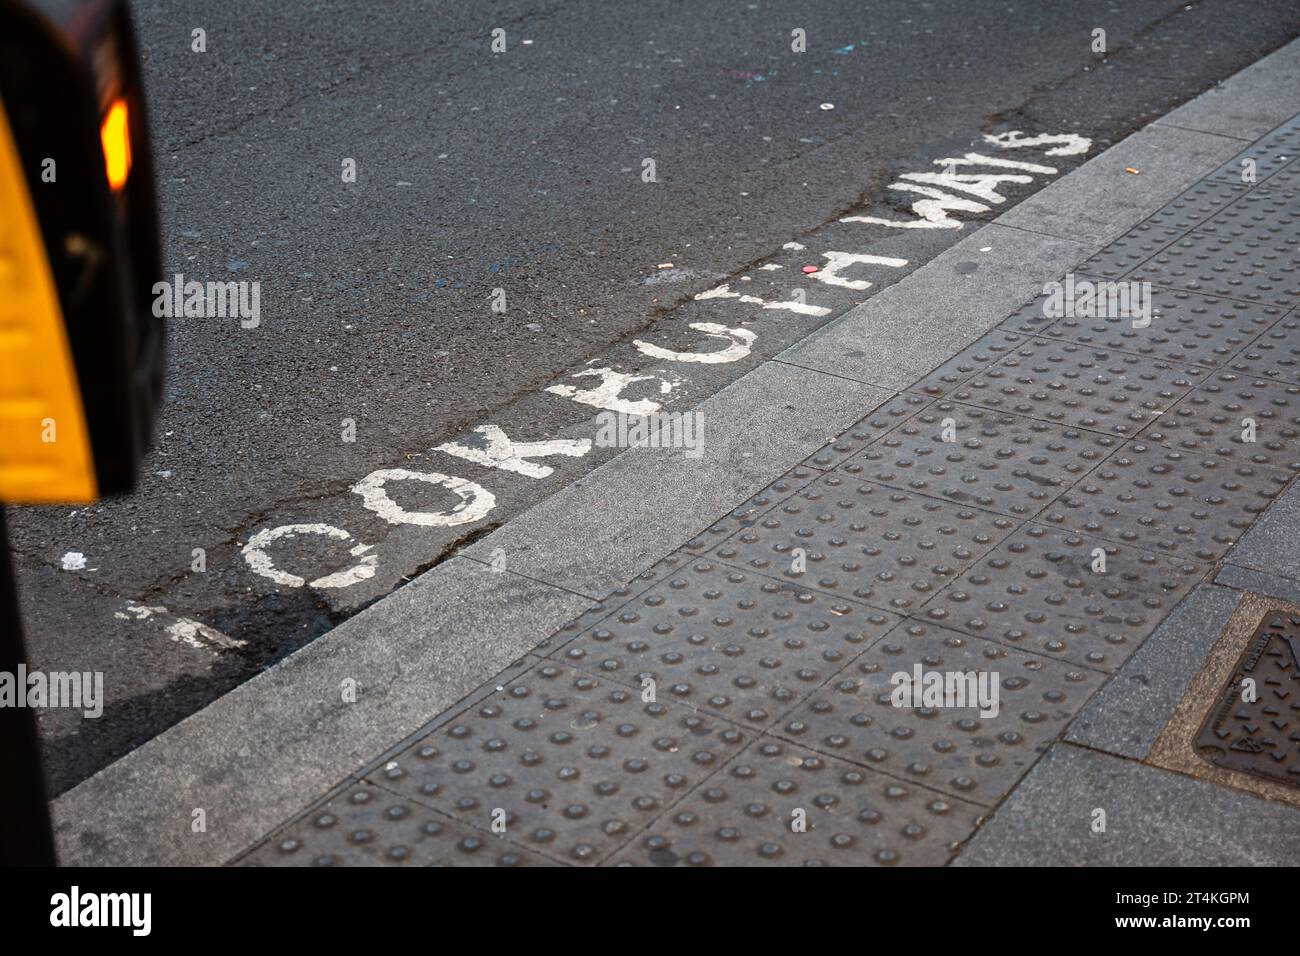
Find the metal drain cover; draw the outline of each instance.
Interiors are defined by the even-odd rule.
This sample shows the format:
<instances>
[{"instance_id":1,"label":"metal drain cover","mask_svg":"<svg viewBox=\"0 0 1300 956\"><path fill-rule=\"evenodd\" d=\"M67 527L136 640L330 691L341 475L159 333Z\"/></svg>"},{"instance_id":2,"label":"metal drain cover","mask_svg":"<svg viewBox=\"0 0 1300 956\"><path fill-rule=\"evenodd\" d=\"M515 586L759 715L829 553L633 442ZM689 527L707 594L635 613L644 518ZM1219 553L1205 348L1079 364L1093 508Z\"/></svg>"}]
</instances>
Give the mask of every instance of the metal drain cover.
<instances>
[{"instance_id":1,"label":"metal drain cover","mask_svg":"<svg viewBox=\"0 0 1300 956\"><path fill-rule=\"evenodd\" d=\"M1197 738L1196 747L1202 757L1216 766L1261 776L1300 788L1300 617L1283 612L1267 614L1245 650L1215 709L1210 713Z\"/></svg>"}]
</instances>

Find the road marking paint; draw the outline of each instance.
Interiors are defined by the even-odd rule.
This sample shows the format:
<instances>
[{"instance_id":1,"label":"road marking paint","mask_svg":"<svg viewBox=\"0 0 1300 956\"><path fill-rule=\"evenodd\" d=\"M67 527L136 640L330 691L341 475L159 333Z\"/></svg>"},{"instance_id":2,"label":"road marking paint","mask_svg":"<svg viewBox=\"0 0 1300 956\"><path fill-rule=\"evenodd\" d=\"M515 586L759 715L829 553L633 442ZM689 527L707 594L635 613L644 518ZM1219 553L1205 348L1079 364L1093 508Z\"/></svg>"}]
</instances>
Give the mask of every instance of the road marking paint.
<instances>
[{"instance_id":1,"label":"road marking paint","mask_svg":"<svg viewBox=\"0 0 1300 956\"><path fill-rule=\"evenodd\" d=\"M418 472L399 468L374 471L352 487L352 491L362 496L364 507L374 512L391 524L411 524L429 527L450 527L477 521L486 516L495 506L495 496L482 486L468 480L435 472ZM450 512L414 512L405 510L389 497L385 487L388 481L418 481L443 487L455 494L461 499Z\"/></svg>"},{"instance_id":2,"label":"road marking paint","mask_svg":"<svg viewBox=\"0 0 1300 956\"><path fill-rule=\"evenodd\" d=\"M796 299L777 302L769 302L759 297L746 294L731 292L729 288L730 283L724 283L719 286L694 296L694 300L701 301L712 299L736 299L743 303L760 305L763 309L783 309L801 314L816 316L821 316L829 314L831 309L822 307L809 305Z\"/></svg>"},{"instance_id":3,"label":"road marking paint","mask_svg":"<svg viewBox=\"0 0 1300 956\"><path fill-rule=\"evenodd\" d=\"M953 229L963 229L963 223L948 216L947 212L965 212L978 214L989 211L989 207L975 201L958 197L931 187L895 182L887 188L894 190L919 194L928 198L914 201L911 208L918 218L914 220L895 220L872 216L850 216L841 218L839 222L857 222L881 225L893 228L924 229L942 228Z\"/></svg>"},{"instance_id":4,"label":"road marking paint","mask_svg":"<svg viewBox=\"0 0 1300 956\"><path fill-rule=\"evenodd\" d=\"M1023 171L1041 175L1055 175L1060 171L1055 167L1013 160L1003 159L980 153L968 152L962 157L953 157L935 160L932 163L950 168L961 166L980 165L1001 168L1018 169Z\"/></svg>"},{"instance_id":5,"label":"road marking paint","mask_svg":"<svg viewBox=\"0 0 1300 956\"><path fill-rule=\"evenodd\" d=\"M1044 134L1026 138L1020 130L1013 130L999 134L984 134L985 141L1002 148L1017 148L1037 146L1052 143L1061 143L1059 147L1045 151L1045 155L1079 155L1087 152L1092 143L1091 139L1075 134Z\"/></svg>"},{"instance_id":6,"label":"road marking paint","mask_svg":"<svg viewBox=\"0 0 1300 956\"><path fill-rule=\"evenodd\" d=\"M252 537L242 551L245 561L254 572L283 586L300 587L307 583L303 578L278 569L264 549L282 537L293 537L306 534L321 535L345 541L352 540L352 536L344 530L325 524L293 524L260 531ZM377 556L364 554L373 546L358 544L350 550L350 554L361 559L357 564L347 569L317 578L309 583L312 588L344 588L373 577L377 561Z\"/></svg>"},{"instance_id":7,"label":"road marking paint","mask_svg":"<svg viewBox=\"0 0 1300 956\"><path fill-rule=\"evenodd\" d=\"M967 174L945 173L908 173L903 175L902 179L941 188L971 193L984 201L1000 204L1006 201L1006 197L996 191L996 187L1005 182L1024 184L1032 183L1032 177L1022 174Z\"/></svg>"},{"instance_id":8,"label":"road marking paint","mask_svg":"<svg viewBox=\"0 0 1300 956\"><path fill-rule=\"evenodd\" d=\"M575 457L586 456L593 446L590 439L577 440L561 439L537 442L513 442L499 426L488 424L475 427L474 432L484 437L487 443L485 448L475 448L452 442L441 444L435 449L490 468L497 468L535 479L543 479L554 472L551 467L534 463L526 459L560 455Z\"/></svg>"},{"instance_id":9,"label":"road marking paint","mask_svg":"<svg viewBox=\"0 0 1300 956\"><path fill-rule=\"evenodd\" d=\"M174 614L163 606L148 606L129 601L124 611L115 612L115 618L136 622L151 621L159 625L172 641L198 649L215 652L219 649L234 650L248 645L246 640L232 638L201 622Z\"/></svg>"},{"instance_id":10,"label":"road marking paint","mask_svg":"<svg viewBox=\"0 0 1300 956\"><path fill-rule=\"evenodd\" d=\"M603 367L575 372L571 377L599 376L602 383L589 389L579 389L575 386L560 384L547 387L544 391L587 405L629 415L648 415L659 411L662 406L658 403L648 399L632 401L620 397L620 393L631 384L640 381L659 380L661 394L667 395L679 382L670 381L655 374L640 375L619 372L611 368Z\"/></svg>"},{"instance_id":11,"label":"road marking paint","mask_svg":"<svg viewBox=\"0 0 1300 956\"><path fill-rule=\"evenodd\" d=\"M912 202L913 220L894 220L870 216L847 216L838 221L879 224L890 228L961 229L965 224L948 213L988 213L989 205L935 187L939 185L997 204L1006 200L995 188L1004 182L1032 183L1032 175L1055 175L1057 168L972 153L933 161L944 168L944 173L904 173L887 188L923 197ZM480 521L495 507L495 497L481 486L467 480L435 473L392 469L373 472L350 489L362 496L363 504L390 523L445 527ZM487 424L473 430L486 438L486 448L475 448L448 441L435 449L487 467L501 469L535 479L547 478L554 470L527 459L559 454L578 458L588 453L592 443L588 439L513 443L499 426ZM600 377L600 384L583 390L572 384L551 384L544 391L584 404L623 415L651 416L663 407L652 399L627 400L620 393L635 382L658 381L660 395L669 396L683 382L658 373L633 375L602 366L571 373L570 378ZM676 352L636 339L633 344L643 355L667 361L713 364L736 361L748 355L757 336L752 331L713 323L692 323L690 328L730 341L727 347L717 352ZM276 569L264 548L282 536L318 534L351 541L348 532L326 525L286 525L257 533L242 551L252 571L284 585L302 587L304 579ZM443 486L462 498L451 512L407 512L389 498L384 487L389 480L416 480ZM817 281L862 292L873 284L866 280L849 280L838 274L850 265L869 264L900 268L908 264L906 259L831 251L822 254L828 265L808 273ZM1045 134L1026 138L1019 130L983 136L985 141L1004 149L1059 144L1045 155L1075 155L1087 152L1092 141L1076 134ZM731 291L729 282L693 296L695 300L735 299L742 303L822 317L832 309L806 304L802 288L788 301L769 302L760 297ZM367 553L372 545L357 544L349 553L362 559L356 566L311 581L312 587L346 587L374 576L377 557ZM1019 171L1014 174L956 173L957 168L979 165ZM804 244L790 240L782 250L805 251ZM780 270L782 265L771 263L758 267L763 270Z\"/></svg>"},{"instance_id":12,"label":"road marking paint","mask_svg":"<svg viewBox=\"0 0 1300 956\"><path fill-rule=\"evenodd\" d=\"M874 284L866 280L850 280L837 275L841 270L855 264L872 264L900 268L908 264L908 260L899 258L831 251L822 255L829 261L822 269L808 275L813 279L834 286L842 287L857 291L864 291Z\"/></svg>"},{"instance_id":13,"label":"road marking paint","mask_svg":"<svg viewBox=\"0 0 1300 956\"><path fill-rule=\"evenodd\" d=\"M741 328L731 328L715 323L690 323L689 327L712 337L723 338L730 343L725 349L713 352L677 352L637 339L633 344L642 353L652 358L689 363L714 364L731 363L751 354L751 346L758 336L753 331Z\"/></svg>"}]
</instances>

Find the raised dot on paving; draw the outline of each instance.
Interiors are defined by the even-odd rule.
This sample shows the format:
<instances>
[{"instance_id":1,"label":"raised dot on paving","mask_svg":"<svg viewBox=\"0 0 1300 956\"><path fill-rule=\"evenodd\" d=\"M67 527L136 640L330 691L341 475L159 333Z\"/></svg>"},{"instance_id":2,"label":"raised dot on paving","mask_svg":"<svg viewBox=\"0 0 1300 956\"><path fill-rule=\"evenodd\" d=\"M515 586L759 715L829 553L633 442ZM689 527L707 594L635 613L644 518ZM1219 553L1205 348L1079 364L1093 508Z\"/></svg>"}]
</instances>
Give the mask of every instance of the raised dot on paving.
<instances>
[{"instance_id":1,"label":"raised dot on paving","mask_svg":"<svg viewBox=\"0 0 1300 956\"><path fill-rule=\"evenodd\" d=\"M1207 453L1234 460L1300 472L1300 385L1285 385L1232 372L1220 372L1185 396L1140 435L1141 440L1161 443L1189 453Z\"/></svg>"},{"instance_id":2,"label":"raised dot on paving","mask_svg":"<svg viewBox=\"0 0 1300 956\"><path fill-rule=\"evenodd\" d=\"M1042 514L1040 521L1196 562L1218 561L1290 480L1291 472L1204 454L1193 454L1138 440L1129 442Z\"/></svg>"},{"instance_id":3,"label":"raised dot on paving","mask_svg":"<svg viewBox=\"0 0 1300 956\"><path fill-rule=\"evenodd\" d=\"M1003 797L1059 734L1105 678L1090 669L918 621L909 621L898 627L833 678L811 698L788 716L771 732L805 746L990 807ZM945 691L914 697L910 691L919 667L922 678L936 673Z\"/></svg>"},{"instance_id":4,"label":"raised dot on paving","mask_svg":"<svg viewBox=\"0 0 1300 956\"><path fill-rule=\"evenodd\" d=\"M654 703L643 701L641 691L558 664L544 663L373 767L365 776L379 786L487 832L500 820L511 842L565 863L596 864L725 763L750 739L751 733L729 723L668 702L663 692Z\"/></svg>"},{"instance_id":5,"label":"raised dot on paving","mask_svg":"<svg viewBox=\"0 0 1300 956\"><path fill-rule=\"evenodd\" d=\"M1112 672L1133 654L1152 631L1204 575L1209 566L1167 559L1143 550L1080 534L1031 524L1013 534L959 578L921 613L926 620L1041 654Z\"/></svg>"},{"instance_id":6,"label":"raised dot on paving","mask_svg":"<svg viewBox=\"0 0 1300 956\"><path fill-rule=\"evenodd\" d=\"M661 582L597 627L566 645L554 658L628 685L639 693L647 677L655 682L658 699L686 704L754 728L766 727L814 690L822 681L897 623L900 617L850 599L751 573L703 558L692 561L680 574Z\"/></svg>"},{"instance_id":7,"label":"raised dot on paving","mask_svg":"<svg viewBox=\"0 0 1300 956\"><path fill-rule=\"evenodd\" d=\"M942 499L1023 518L1034 516L1100 463L1123 443L1116 437L1080 429L1065 428L1025 417L944 400L935 404L880 439L838 469L843 474Z\"/></svg>"},{"instance_id":8,"label":"raised dot on paving","mask_svg":"<svg viewBox=\"0 0 1300 956\"><path fill-rule=\"evenodd\" d=\"M1039 338L1025 342L1004 359L951 391L948 399L1064 425L1125 436L1133 436L1207 375L1205 368L1172 363L1127 352L1105 350L1056 339Z\"/></svg>"},{"instance_id":9,"label":"raised dot on paving","mask_svg":"<svg viewBox=\"0 0 1300 956\"><path fill-rule=\"evenodd\" d=\"M554 866L552 861L498 836L486 833L364 782L347 783L238 861L240 865L285 867L290 866Z\"/></svg>"},{"instance_id":10,"label":"raised dot on paving","mask_svg":"<svg viewBox=\"0 0 1300 956\"><path fill-rule=\"evenodd\" d=\"M847 595L865 602L902 613L918 609L1015 527L1012 519L975 508L966 507L837 474L826 475L722 544L713 554L717 559L822 590Z\"/></svg>"},{"instance_id":11,"label":"raised dot on paving","mask_svg":"<svg viewBox=\"0 0 1300 956\"><path fill-rule=\"evenodd\" d=\"M615 856L619 864L647 866L802 866L819 865L874 866L941 865L953 858L960 843L974 831L986 811L978 805L786 742L763 737Z\"/></svg>"}]
</instances>

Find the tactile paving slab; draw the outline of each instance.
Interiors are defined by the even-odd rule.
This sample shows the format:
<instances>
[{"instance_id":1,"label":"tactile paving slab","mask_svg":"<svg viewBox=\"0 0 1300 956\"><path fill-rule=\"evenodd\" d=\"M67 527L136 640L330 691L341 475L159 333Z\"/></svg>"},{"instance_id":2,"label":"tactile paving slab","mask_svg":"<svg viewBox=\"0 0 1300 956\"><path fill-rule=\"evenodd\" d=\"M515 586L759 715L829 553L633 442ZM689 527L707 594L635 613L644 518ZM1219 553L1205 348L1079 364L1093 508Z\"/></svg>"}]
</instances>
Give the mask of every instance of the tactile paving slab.
<instances>
[{"instance_id":1,"label":"tactile paving slab","mask_svg":"<svg viewBox=\"0 0 1300 956\"><path fill-rule=\"evenodd\" d=\"M1276 189L1293 191L1300 190L1300 160L1293 160L1267 179L1259 183L1260 188Z\"/></svg>"},{"instance_id":2,"label":"tactile paving slab","mask_svg":"<svg viewBox=\"0 0 1300 956\"><path fill-rule=\"evenodd\" d=\"M471 866L556 866L549 859L446 817L365 782L350 782L238 861L242 865L267 866L344 866L348 865Z\"/></svg>"},{"instance_id":3,"label":"tactile paving slab","mask_svg":"<svg viewBox=\"0 0 1300 956\"><path fill-rule=\"evenodd\" d=\"M1020 346L1000 362L951 391L947 397L951 400L1034 418L1058 424L1130 437L1149 424L1153 416L1172 405L1206 375L1206 370L1125 352L1103 350L1056 339L1036 338Z\"/></svg>"},{"instance_id":4,"label":"tactile paving slab","mask_svg":"<svg viewBox=\"0 0 1300 956\"><path fill-rule=\"evenodd\" d=\"M1068 429L1029 418L944 400L931 406L868 447L863 453L839 467L842 473L906 490L1023 518L1031 518L1123 444L1119 438L1082 429Z\"/></svg>"},{"instance_id":5,"label":"tactile paving slab","mask_svg":"<svg viewBox=\"0 0 1300 956\"><path fill-rule=\"evenodd\" d=\"M662 691L654 703L644 702L641 691L558 664L545 663L471 708L456 715L365 775L370 782L489 833L504 810L505 835L512 842L567 863L597 863L739 751L752 734L730 723L665 701Z\"/></svg>"},{"instance_id":6,"label":"tactile paving slab","mask_svg":"<svg viewBox=\"0 0 1300 956\"><path fill-rule=\"evenodd\" d=\"M931 399L920 395L904 392L887 401L804 461L803 465L824 470L834 468L862 450L865 446L929 404Z\"/></svg>"},{"instance_id":7,"label":"tactile paving slab","mask_svg":"<svg viewBox=\"0 0 1300 956\"><path fill-rule=\"evenodd\" d=\"M1300 207L1300 193L1286 190L1249 190L1235 201L1198 225L1194 232L1228 238L1257 241L1266 245L1281 244L1294 250Z\"/></svg>"},{"instance_id":8,"label":"tactile paving slab","mask_svg":"<svg viewBox=\"0 0 1300 956\"><path fill-rule=\"evenodd\" d=\"M1042 516L1042 521L1189 560L1201 562L1219 560L1287 483L1292 473L1214 456L1190 454L1155 443L1129 442L1062 497Z\"/></svg>"},{"instance_id":9,"label":"tactile paving slab","mask_svg":"<svg viewBox=\"0 0 1300 956\"><path fill-rule=\"evenodd\" d=\"M765 515L754 525L738 532L714 552L716 559L834 593L846 594L873 605L904 613L918 608L1016 527L1012 519L841 475L828 474Z\"/></svg>"},{"instance_id":10,"label":"tactile paving slab","mask_svg":"<svg viewBox=\"0 0 1300 956\"><path fill-rule=\"evenodd\" d=\"M1300 384L1300 316L1293 312L1280 319L1278 323L1245 347L1226 364L1227 369L1244 375L1257 376L1290 385Z\"/></svg>"},{"instance_id":11,"label":"tactile paving slab","mask_svg":"<svg viewBox=\"0 0 1300 956\"><path fill-rule=\"evenodd\" d=\"M1300 385L1275 384L1259 378L1244 377L1232 372L1214 374L1210 380L1193 390L1141 434L1141 440L1163 443L1190 453L1209 453L1226 458L1295 471L1300 470Z\"/></svg>"},{"instance_id":12,"label":"tactile paving slab","mask_svg":"<svg viewBox=\"0 0 1300 956\"><path fill-rule=\"evenodd\" d=\"M1170 560L1144 551L1071 532L1063 532L1031 524L1016 532L960 577L923 611L923 616L930 621L1041 654L1112 672L1119 668L1203 576L1208 566Z\"/></svg>"},{"instance_id":13,"label":"tactile paving slab","mask_svg":"<svg viewBox=\"0 0 1300 956\"><path fill-rule=\"evenodd\" d=\"M1132 277L1170 286L1248 301L1291 307L1300 296L1300 195L1283 190L1260 190L1251 192L1157 254L1132 273Z\"/></svg>"},{"instance_id":14,"label":"tactile paving slab","mask_svg":"<svg viewBox=\"0 0 1300 956\"><path fill-rule=\"evenodd\" d=\"M1113 278L1125 275L1203 221L1247 192L1247 187L1241 184L1203 179L1160 210L1087 260L1077 268L1079 272Z\"/></svg>"},{"instance_id":15,"label":"tactile paving slab","mask_svg":"<svg viewBox=\"0 0 1300 956\"><path fill-rule=\"evenodd\" d=\"M1060 316L1049 314L1050 294L1045 292L1021 306L992 330L1016 337L1009 340L1014 348L1036 337L1048 334L1048 330L1060 322ZM1100 281L1091 276L1078 276L1078 280ZM1004 349L1002 355L1008 354L1011 349Z\"/></svg>"},{"instance_id":16,"label":"tactile paving slab","mask_svg":"<svg viewBox=\"0 0 1300 956\"><path fill-rule=\"evenodd\" d=\"M996 327L910 386L908 391L935 398L946 394L958 385L999 361L1029 339L1024 334L1010 330Z\"/></svg>"},{"instance_id":17,"label":"tactile paving slab","mask_svg":"<svg viewBox=\"0 0 1300 956\"><path fill-rule=\"evenodd\" d=\"M653 866L836 865L860 866L939 865L947 863L982 820L983 807L785 742L766 737L757 741L615 857L620 864ZM802 811L804 832L795 832L796 811Z\"/></svg>"},{"instance_id":18,"label":"tactile paving slab","mask_svg":"<svg viewBox=\"0 0 1300 956\"><path fill-rule=\"evenodd\" d=\"M650 586L662 570L657 565L632 582L616 589L603 599L593 604L537 644L530 653L529 662L534 664L536 659L544 657L553 650L605 618L640 591ZM517 676L515 672L507 670L488 683L493 686L505 683Z\"/></svg>"},{"instance_id":19,"label":"tactile paving slab","mask_svg":"<svg viewBox=\"0 0 1300 956\"><path fill-rule=\"evenodd\" d=\"M781 476L770 485L682 545L682 550L696 554L703 554L711 550L741 527L748 527L760 516L816 479L821 474L820 470L800 465Z\"/></svg>"},{"instance_id":20,"label":"tactile paving slab","mask_svg":"<svg viewBox=\"0 0 1300 956\"><path fill-rule=\"evenodd\" d=\"M1243 175L1245 168L1242 160L1253 160L1255 184L1263 185L1272 181L1278 173L1292 165L1296 157L1300 155L1300 119L1292 119L1267 134L1217 169L1209 178L1213 180L1244 184Z\"/></svg>"},{"instance_id":21,"label":"tactile paving slab","mask_svg":"<svg viewBox=\"0 0 1300 956\"><path fill-rule=\"evenodd\" d=\"M1001 799L1053 741L1105 678L1094 671L920 622L906 622L877 643L785 719L774 733L808 747L989 806ZM923 677L934 674L952 683L953 696L913 697L903 675L914 683L918 666Z\"/></svg>"},{"instance_id":22,"label":"tactile paving slab","mask_svg":"<svg viewBox=\"0 0 1300 956\"><path fill-rule=\"evenodd\" d=\"M1300 787L1300 618L1285 612L1274 612L1267 615L1248 644L1216 707L1210 712L1195 742L1198 753L1211 764ZM1253 693L1249 693L1245 681L1253 681Z\"/></svg>"},{"instance_id":23,"label":"tactile paving slab","mask_svg":"<svg viewBox=\"0 0 1300 956\"><path fill-rule=\"evenodd\" d=\"M654 680L658 699L685 704L755 728L766 727L897 622L899 617L851 600L698 558L685 565L680 573L657 584L605 622L566 645L554 658L625 683L639 693L646 677Z\"/></svg>"},{"instance_id":24,"label":"tactile paving slab","mask_svg":"<svg viewBox=\"0 0 1300 956\"><path fill-rule=\"evenodd\" d=\"M1152 321L1148 327L1135 327L1133 318L1105 317L1084 318L1068 316L1055 320L1039 334L1049 338L1061 338L1099 349L1113 349L1151 356L1167 361L1209 367L1221 366L1277 323L1285 311L1281 307L1241 303L1230 299L1205 296L1183 290L1171 290L1150 286Z\"/></svg>"}]
</instances>

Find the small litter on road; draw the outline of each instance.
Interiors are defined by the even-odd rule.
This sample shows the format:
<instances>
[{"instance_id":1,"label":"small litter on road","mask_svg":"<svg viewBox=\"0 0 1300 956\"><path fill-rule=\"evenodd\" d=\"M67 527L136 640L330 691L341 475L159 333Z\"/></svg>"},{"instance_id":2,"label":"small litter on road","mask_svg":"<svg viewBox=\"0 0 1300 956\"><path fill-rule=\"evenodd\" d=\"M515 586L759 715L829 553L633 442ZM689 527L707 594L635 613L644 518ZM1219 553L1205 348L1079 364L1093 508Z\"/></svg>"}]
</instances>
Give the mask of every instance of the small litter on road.
<instances>
[{"instance_id":1,"label":"small litter on road","mask_svg":"<svg viewBox=\"0 0 1300 956\"><path fill-rule=\"evenodd\" d=\"M1131 174L1136 175L1140 175L1140 170L1134 167L1128 166L1130 167L1125 167L1125 172Z\"/></svg>"},{"instance_id":2,"label":"small litter on road","mask_svg":"<svg viewBox=\"0 0 1300 956\"><path fill-rule=\"evenodd\" d=\"M810 274L818 272L818 267L814 265L806 265L802 267L802 272L806 274Z\"/></svg>"},{"instance_id":3,"label":"small litter on road","mask_svg":"<svg viewBox=\"0 0 1300 956\"><path fill-rule=\"evenodd\" d=\"M828 102L820 104L820 109L824 111L829 111L835 109L834 104Z\"/></svg>"},{"instance_id":4,"label":"small litter on road","mask_svg":"<svg viewBox=\"0 0 1300 956\"><path fill-rule=\"evenodd\" d=\"M62 569L66 571L82 570L86 568L86 559L84 554L80 552L67 552L62 558Z\"/></svg>"},{"instance_id":5,"label":"small litter on road","mask_svg":"<svg viewBox=\"0 0 1300 956\"><path fill-rule=\"evenodd\" d=\"M657 267L659 269L668 269L674 267L674 263L672 262L659 263Z\"/></svg>"}]
</instances>

